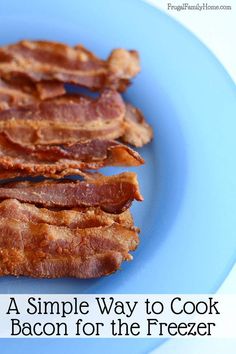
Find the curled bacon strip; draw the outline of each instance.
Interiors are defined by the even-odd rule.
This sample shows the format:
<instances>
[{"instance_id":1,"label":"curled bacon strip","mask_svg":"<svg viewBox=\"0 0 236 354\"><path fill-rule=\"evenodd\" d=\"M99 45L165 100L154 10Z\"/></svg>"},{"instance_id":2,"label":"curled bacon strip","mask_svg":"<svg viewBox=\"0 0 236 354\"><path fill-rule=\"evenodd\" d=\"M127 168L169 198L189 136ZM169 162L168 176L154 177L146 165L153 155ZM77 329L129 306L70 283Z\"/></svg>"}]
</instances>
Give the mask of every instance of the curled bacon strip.
<instances>
[{"instance_id":1,"label":"curled bacon strip","mask_svg":"<svg viewBox=\"0 0 236 354\"><path fill-rule=\"evenodd\" d=\"M18 182L11 184L7 184L0 186L0 200L12 198L20 201L48 207L74 208L75 207L99 207L103 210L110 213L120 213L129 208L133 200L142 201L143 199L140 193L136 173L126 172L112 176L100 176L94 179L92 177L87 180L74 182L70 181L46 181L38 183L26 182Z\"/></svg>"},{"instance_id":2,"label":"curled bacon strip","mask_svg":"<svg viewBox=\"0 0 236 354\"><path fill-rule=\"evenodd\" d=\"M124 131L124 124L125 106L121 97L116 91L106 90L98 99L94 100L80 96L76 102L69 99L58 99L17 107L6 110L0 111L0 131L6 132L10 137L14 141L26 144L60 144L77 142L80 138L93 139L93 138L114 139L120 137Z\"/></svg>"},{"instance_id":3,"label":"curled bacon strip","mask_svg":"<svg viewBox=\"0 0 236 354\"><path fill-rule=\"evenodd\" d=\"M128 252L135 249L139 243L139 239L136 231L115 223L108 226L79 229L71 229L67 227L51 225L43 223L19 222L13 218L1 217L0 222L0 275L23 275L35 277L44 277L49 278L66 277L89 278L98 277L109 274L117 270L123 260L129 260L133 258Z\"/></svg>"},{"instance_id":4,"label":"curled bacon strip","mask_svg":"<svg viewBox=\"0 0 236 354\"><path fill-rule=\"evenodd\" d=\"M94 139L82 141L74 144L56 145L24 145L13 142L6 133L0 132L0 175L3 178L12 178L18 176L33 176L42 175L46 177L52 177L57 178L68 175L77 174L81 174L81 170L96 169L106 166L138 166L145 162L138 153L126 146L115 141Z\"/></svg>"},{"instance_id":5,"label":"curled bacon strip","mask_svg":"<svg viewBox=\"0 0 236 354\"><path fill-rule=\"evenodd\" d=\"M70 47L62 43L42 41L29 41L26 40L0 48L0 75L7 79L13 76L25 77L35 82L46 80L53 80L60 81L64 83L72 83L87 87L93 90L100 90L108 87L116 89L120 91L124 91L132 78L140 71L139 59L137 51L129 51L122 49L115 49L107 60L102 60L80 45L74 47Z\"/></svg>"},{"instance_id":6,"label":"curled bacon strip","mask_svg":"<svg viewBox=\"0 0 236 354\"><path fill-rule=\"evenodd\" d=\"M74 95L66 95L46 101L42 101L36 102L30 105L17 106L13 106L13 108L0 111L0 131L4 131L10 136L12 140L25 144L60 144L77 142L80 138L95 139L93 138L108 139L113 139L120 138L126 142L138 147L150 141L152 137L152 129L145 121L140 111L129 104L125 105L121 97L117 92L110 90L105 90L98 99L94 100L89 97Z\"/></svg>"}]
</instances>

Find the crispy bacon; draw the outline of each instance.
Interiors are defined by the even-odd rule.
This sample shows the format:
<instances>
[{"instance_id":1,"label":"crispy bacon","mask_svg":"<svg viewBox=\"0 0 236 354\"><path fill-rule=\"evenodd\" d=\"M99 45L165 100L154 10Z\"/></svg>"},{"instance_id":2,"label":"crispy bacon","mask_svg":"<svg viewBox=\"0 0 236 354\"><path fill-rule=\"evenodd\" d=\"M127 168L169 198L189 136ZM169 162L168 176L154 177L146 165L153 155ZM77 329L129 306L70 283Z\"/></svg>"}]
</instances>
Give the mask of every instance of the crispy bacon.
<instances>
[{"instance_id":1,"label":"crispy bacon","mask_svg":"<svg viewBox=\"0 0 236 354\"><path fill-rule=\"evenodd\" d=\"M153 131L150 125L146 122L144 117L140 110L131 105L132 104L127 103L126 106L125 122L125 126L124 133L121 138L124 142L128 143L137 147L141 147L146 144L150 142L153 137Z\"/></svg>"},{"instance_id":2,"label":"crispy bacon","mask_svg":"<svg viewBox=\"0 0 236 354\"><path fill-rule=\"evenodd\" d=\"M0 110L4 110L15 107L25 105L34 104L42 100L57 97L65 94L66 92L63 83L58 82L54 81L43 81L35 84L25 79L20 78L16 79L11 78L11 80L7 81L0 79Z\"/></svg>"},{"instance_id":3,"label":"crispy bacon","mask_svg":"<svg viewBox=\"0 0 236 354\"><path fill-rule=\"evenodd\" d=\"M140 110L129 103L125 103L124 124L124 129L123 133L121 137L122 141L137 147L141 147L151 141L153 137L153 131L150 125L146 121L143 114ZM52 102L62 103L71 103L75 104L80 102L81 96L77 94L68 94L57 98L53 98ZM90 99L87 96L86 99Z\"/></svg>"},{"instance_id":4,"label":"crispy bacon","mask_svg":"<svg viewBox=\"0 0 236 354\"><path fill-rule=\"evenodd\" d=\"M13 108L0 111L0 129L8 134L14 141L26 144L61 144L71 142L76 142L82 138L92 139L98 137L101 139L112 139L121 138L126 142L139 147L150 141L152 137L152 129L145 121L140 111L129 104L124 105L120 95L116 91L107 90L96 100L92 100L91 98L77 95L65 95L54 99L41 102L40 101L30 105L16 106L12 105Z\"/></svg>"},{"instance_id":5,"label":"crispy bacon","mask_svg":"<svg viewBox=\"0 0 236 354\"><path fill-rule=\"evenodd\" d=\"M124 131L124 124L125 106L121 97L116 91L106 90L98 99L92 100L89 98L79 97L76 103L70 100L58 99L51 101L44 101L30 105L12 108L8 110L0 111L0 131L6 132L10 137L14 141L26 144L59 144L76 142L82 138L91 139L95 138L106 139L112 139L120 137Z\"/></svg>"},{"instance_id":6,"label":"crispy bacon","mask_svg":"<svg viewBox=\"0 0 236 354\"><path fill-rule=\"evenodd\" d=\"M1 79L0 80L0 110L5 110L19 105L30 104L37 102L38 98L35 90L32 84L28 84L20 85L19 83L7 82Z\"/></svg>"},{"instance_id":7,"label":"crispy bacon","mask_svg":"<svg viewBox=\"0 0 236 354\"><path fill-rule=\"evenodd\" d=\"M74 47L70 47L62 43L42 41L29 41L25 40L20 42L0 48L0 76L6 78L19 76L28 78L34 82L38 82L44 80L53 80L60 81L64 83L72 83L87 87L93 90L100 90L108 87L124 91L132 78L140 71L139 59L138 52L131 50L117 49L113 51L107 60L102 60L80 45Z\"/></svg>"},{"instance_id":8,"label":"crispy bacon","mask_svg":"<svg viewBox=\"0 0 236 354\"><path fill-rule=\"evenodd\" d=\"M25 105L18 107L14 107L11 109L0 112L0 121L4 121L13 118L16 120L24 120L28 119L32 121L42 121L47 120L51 123L55 122L68 123L75 123L79 124L89 122L120 119L122 120L125 114L125 106L120 94L113 90L106 89L97 100L86 96L73 95L64 96L47 101L40 101L31 105Z\"/></svg>"},{"instance_id":9,"label":"crispy bacon","mask_svg":"<svg viewBox=\"0 0 236 354\"><path fill-rule=\"evenodd\" d=\"M132 79L140 70L138 52L121 49L114 50L107 60L101 60L82 46L70 47L60 43L40 41L22 41L18 43L0 48L0 178L24 177L41 175L56 178L76 174L85 178L81 181L63 180L45 180L41 182L24 182L2 183L0 187L0 275L21 275L52 278L69 276L81 278L92 278L110 274L118 269L123 261L133 259L129 252L135 250L139 242L138 234L139 230L135 227L129 209L133 200L142 201L136 174L127 172L109 177L89 171L106 166L137 166L145 162L138 154L128 147L113 140L118 138L135 146L142 146L152 139L152 131L139 110L124 102L118 91L124 91ZM68 94L65 89L64 83L80 85L101 93L97 99L76 94Z\"/></svg>"},{"instance_id":10,"label":"crispy bacon","mask_svg":"<svg viewBox=\"0 0 236 354\"><path fill-rule=\"evenodd\" d=\"M48 278L65 277L90 278L103 276L111 273L119 269L120 265L123 260L129 260L133 258L128 252L135 250L139 242L137 232L133 229L128 229L118 224L114 223L108 226L104 226L80 229L71 229L67 227L51 225L43 223L19 222L13 218L1 217L0 222L0 275L22 275L36 277L44 277Z\"/></svg>"},{"instance_id":11,"label":"crispy bacon","mask_svg":"<svg viewBox=\"0 0 236 354\"><path fill-rule=\"evenodd\" d=\"M33 176L42 175L46 177L52 177L57 178L68 175L75 174L81 174L81 170L96 169L106 166L137 166L143 164L144 161L139 154L128 147L115 141L94 139L95 140L85 140L75 144L57 145L24 145L14 142L6 133L0 132L0 176L9 173L10 178L17 176Z\"/></svg>"},{"instance_id":12,"label":"crispy bacon","mask_svg":"<svg viewBox=\"0 0 236 354\"><path fill-rule=\"evenodd\" d=\"M44 223L52 225L68 227L72 229L79 228L83 228L103 226L108 226L114 223L118 223L125 227L134 229L133 219L129 209L120 214L109 214L101 210L99 207L95 208L76 208L68 210L52 210L45 208L40 208L32 204L22 203L15 199L7 199L0 202L0 216L6 218L11 218L20 222L40 223Z\"/></svg>"},{"instance_id":13,"label":"crispy bacon","mask_svg":"<svg viewBox=\"0 0 236 354\"><path fill-rule=\"evenodd\" d=\"M136 174L131 172L127 172L112 176L100 176L94 179L90 178L84 181L45 181L37 183L29 182L18 182L11 184L5 184L0 187L0 200L12 198L20 201L48 207L59 207L63 208L84 207L99 207L104 211L111 213L120 213L129 208L134 199L142 202L143 199L140 193Z\"/></svg>"}]
</instances>

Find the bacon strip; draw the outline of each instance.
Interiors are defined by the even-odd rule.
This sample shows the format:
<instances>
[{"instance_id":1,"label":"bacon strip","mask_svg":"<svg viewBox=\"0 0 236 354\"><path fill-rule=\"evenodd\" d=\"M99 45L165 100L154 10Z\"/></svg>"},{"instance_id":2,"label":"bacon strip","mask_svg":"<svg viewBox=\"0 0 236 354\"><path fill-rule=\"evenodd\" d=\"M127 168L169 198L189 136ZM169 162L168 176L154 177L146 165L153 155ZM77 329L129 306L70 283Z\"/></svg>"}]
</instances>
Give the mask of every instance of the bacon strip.
<instances>
[{"instance_id":1,"label":"bacon strip","mask_svg":"<svg viewBox=\"0 0 236 354\"><path fill-rule=\"evenodd\" d=\"M0 110L3 110L20 105L31 104L37 102L38 98L37 97L36 91L34 89L33 85L31 84L26 83L21 85L18 83L13 83L7 82L1 79L0 80Z\"/></svg>"},{"instance_id":2,"label":"bacon strip","mask_svg":"<svg viewBox=\"0 0 236 354\"><path fill-rule=\"evenodd\" d=\"M16 106L11 109L0 112L0 120L3 121L13 118L17 120L23 120L28 119L32 121L42 121L47 120L51 122L76 123L86 123L87 121L91 122L99 120L103 121L120 118L122 120L125 114L125 106L120 94L113 90L106 89L97 99L93 99L87 96L71 95L59 97L48 101L38 101L37 103L30 105Z\"/></svg>"},{"instance_id":3,"label":"bacon strip","mask_svg":"<svg viewBox=\"0 0 236 354\"><path fill-rule=\"evenodd\" d=\"M138 236L135 230L128 229L118 224L113 223L109 226L80 229L71 229L67 227L51 225L43 223L39 224L24 222L19 223L18 221L10 218L2 217L0 220L0 275L23 275L35 277L44 277L48 278L65 277L90 278L103 276L111 273L117 270L123 260L129 260L133 258L128 252L136 249L139 242Z\"/></svg>"},{"instance_id":4,"label":"bacon strip","mask_svg":"<svg viewBox=\"0 0 236 354\"><path fill-rule=\"evenodd\" d=\"M106 90L96 101L89 98L80 97L77 102L73 102L68 99L66 102L63 100L45 101L31 105L17 107L7 110L0 111L0 131L4 131L10 136L13 141L19 142L25 144L60 144L77 142L80 138L94 139L92 138L113 139L120 137L124 131L124 124L125 106L121 97L118 93L114 91Z\"/></svg>"},{"instance_id":5,"label":"bacon strip","mask_svg":"<svg viewBox=\"0 0 236 354\"><path fill-rule=\"evenodd\" d=\"M0 132L0 175L8 172L11 177L18 176L33 176L42 175L46 177L55 177L57 178L71 174L81 174L79 170L98 169L105 166L137 166L143 164L144 161L139 154L128 147L115 141L97 139L84 141L75 144L59 145L42 145L28 146L13 142L7 134Z\"/></svg>"},{"instance_id":6,"label":"bacon strip","mask_svg":"<svg viewBox=\"0 0 236 354\"><path fill-rule=\"evenodd\" d=\"M129 208L134 199L142 202L143 199L140 193L136 173L126 172L113 176L101 176L94 179L90 178L89 180L72 182L73 181L46 181L38 183L26 182L18 182L11 184L6 184L0 187L0 200L12 198L20 201L48 207L52 207L71 208L80 206L89 207L99 207L104 211L111 213L120 213Z\"/></svg>"},{"instance_id":7,"label":"bacon strip","mask_svg":"<svg viewBox=\"0 0 236 354\"><path fill-rule=\"evenodd\" d=\"M52 225L68 227L72 229L79 228L83 228L103 226L108 226L114 223L120 224L124 227L134 229L133 219L129 209L120 214L109 214L103 211L99 208L78 208L67 210L52 210L44 208L40 208L32 204L22 203L15 199L7 199L0 202L0 215L1 217L14 219L18 221L26 223L28 222L37 224L40 223L44 223Z\"/></svg>"},{"instance_id":8,"label":"bacon strip","mask_svg":"<svg viewBox=\"0 0 236 354\"><path fill-rule=\"evenodd\" d=\"M145 121L140 111L129 104L124 105L120 95L114 91L106 90L97 100L93 100L89 97L85 97L77 95L65 95L48 101L36 102L30 105L16 106L12 104L13 108L0 111L0 131L4 131L10 136L12 140L25 144L57 144L74 143L83 138L92 139L96 138L105 139L112 139L121 138L126 142L139 147L150 141L152 137L152 129Z\"/></svg>"},{"instance_id":9,"label":"bacon strip","mask_svg":"<svg viewBox=\"0 0 236 354\"><path fill-rule=\"evenodd\" d=\"M34 104L42 100L57 97L65 94L66 92L63 84L59 82L53 81L43 81L36 84L36 85L28 80L24 79L14 79L12 77L10 81L5 81L2 79L0 79L0 110L4 110L19 106L25 105Z\"/></svg>"},{"instance_id":10,"label":"bacon strip","mask_svg":"<svg viewBox=\"0 0 236 354\"><path fill-rule=\"evenodd\" d=\"M25 40L14 44L0 48L0 73L1 77L8 78L14 76L26 77L35 82L46 80L53 80L60 81L64 83L74 83L95 90L100 90L108 87L116 89L120 91L124 91L132 78L140 71L139 59L137 51L129 51L122 49L118 49L114 50L106 61L100 59L82 46L78 45L73 48L61 43L42 41L29 41Z\"/></svg>"}]
</instances>

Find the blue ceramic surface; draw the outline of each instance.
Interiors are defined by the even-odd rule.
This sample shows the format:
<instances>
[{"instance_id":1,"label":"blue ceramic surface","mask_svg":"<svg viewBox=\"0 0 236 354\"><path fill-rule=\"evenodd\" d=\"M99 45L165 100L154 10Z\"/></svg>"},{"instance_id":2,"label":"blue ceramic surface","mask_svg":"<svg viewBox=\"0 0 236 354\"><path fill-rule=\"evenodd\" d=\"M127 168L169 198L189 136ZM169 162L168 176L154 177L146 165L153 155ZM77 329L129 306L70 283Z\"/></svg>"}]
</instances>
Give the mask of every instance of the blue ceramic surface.
<instances>
[{"instance_id":1,"label":"blue ceramic surface","mask_svg":"<svg viewBox=\"0 0 236 354\"><path fill-rule=\"evenodd\" d=\"M5 278L0 279L0 293L195 293L214 292L224 279L235 261L236 255L235 231L236 169L235 157L236 139L236 114L235 85L216 58L189 32L162 12L139 0L112 0L22 1L2 0L0 4L0 45L7 44L25 38L63 41L72 45L80 42L100 56L105 58L113 47L136 48L140 53L142 61L142 71L125 94L125 98L142 109L147 119L153 126L155 136L153 142L139 151L146 160L146 166L136 169L145 201L141 203L134 203L132 209L136 223L141 229L141 245L134 255L134 261L123 265L122 270L111 276L97 280L84 280L68 279L44 280ZM155 340L136 340L130 339L110 340L38 339L17 340L0 340L1 353L54 353L107 354L146 353L162 342ZM123 169L111 168L105 172L117 173Z\"/></svg>"}]
</instances>

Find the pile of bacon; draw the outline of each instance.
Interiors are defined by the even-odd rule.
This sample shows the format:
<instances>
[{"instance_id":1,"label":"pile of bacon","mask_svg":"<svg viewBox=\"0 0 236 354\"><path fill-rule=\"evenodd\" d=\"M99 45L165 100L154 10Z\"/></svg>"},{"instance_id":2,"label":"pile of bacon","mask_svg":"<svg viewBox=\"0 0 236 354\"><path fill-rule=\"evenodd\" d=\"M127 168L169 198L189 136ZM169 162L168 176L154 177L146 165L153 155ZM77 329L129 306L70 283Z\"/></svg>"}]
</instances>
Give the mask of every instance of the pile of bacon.
<instances>
[{"instance_id":1,"label":"pile of bacon","mask_svg":"<svg viewBox=\"0 0 236 354\"><path fill-rule=\"evenodd\" d=\"M144 163L143 158L124 142L140 148L152 139L152 129L146 122L141 112L130 104L123 101L121 94L128 86L131 80L140 70L138 52L121 49L113 50L107 60L101 60L82 46L70 47L60 43L37 41L20 41L22 42L0 48L0 178L5 179L9 178L42 176L48 178L40 182L16 181L0 184L0 275L22 275L36 277L72 277L87 278L98 277L109 274L119 269L123 261L132 259L130 252L136 249L139 242L138 230L134 225L129 208L133 200L141 201L142 197L140 193L136 173L127 172L111 176L105 176L95 171L104 166L138 166ZM70 94L66 91L65 84L70 84L76 87L81 86L100 93L97 99L77 93ZM71 180L68 175L80 175L82 180Z\"/></svg>"}]
</instances>

